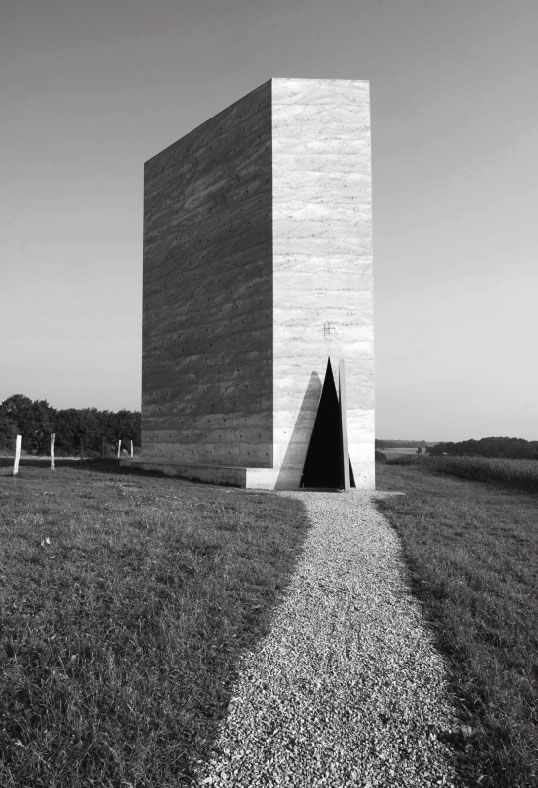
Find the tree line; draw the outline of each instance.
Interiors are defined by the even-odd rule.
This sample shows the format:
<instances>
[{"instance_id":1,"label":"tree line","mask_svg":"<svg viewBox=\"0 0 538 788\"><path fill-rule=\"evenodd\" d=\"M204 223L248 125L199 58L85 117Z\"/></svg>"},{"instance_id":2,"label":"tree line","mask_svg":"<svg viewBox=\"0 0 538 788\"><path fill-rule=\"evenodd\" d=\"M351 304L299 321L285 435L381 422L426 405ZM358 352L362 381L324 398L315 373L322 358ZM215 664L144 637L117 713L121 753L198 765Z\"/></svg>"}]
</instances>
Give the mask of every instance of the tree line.
<instances>
[{"instance_id":1,"label":"tree line","mask_svg":"<svg viewBox=\"0 0 538 788\"><path fill-rule=\"evenodd\" d=\"M395 440L375 439L375 449L402 448L416 448L421 447L426 450L428 443L423 440L414 441L406 440Z\"/></svg>"},{"instance_id":2,"label":"tree line","mask_svg":"<svg viewBox=\"0 0 538 788\"><path fill-rule=\"evenodd\" d=\"M428 454L435 456L443 455L456 456L475 456L495 458L526 459L538 459L538 441L528 441L522 438L500 437L487 437L477 440L472 439L459 442L441 442L427 449Z\"/></svg>"},{"instance_id":3,"label":"tree line","mask_svg":"<svg viewBox=\"0 0 538 788\"><path fill-rule=\"evenodd\" d=\"M55 409L45 400L33 400L21 394L16 394L9 397L0 404L0 450L11 453L14 449L16 434L22 434L22 450L28 454L45 455L50 452L50 434L55 432L55 455L60 456L110 456L116 453L119 439L128 447L131 439L135 447L141 446L141 414L137 411L122 410L115 412L93 408L75 409Z\"/></svg>"}]
</instances>

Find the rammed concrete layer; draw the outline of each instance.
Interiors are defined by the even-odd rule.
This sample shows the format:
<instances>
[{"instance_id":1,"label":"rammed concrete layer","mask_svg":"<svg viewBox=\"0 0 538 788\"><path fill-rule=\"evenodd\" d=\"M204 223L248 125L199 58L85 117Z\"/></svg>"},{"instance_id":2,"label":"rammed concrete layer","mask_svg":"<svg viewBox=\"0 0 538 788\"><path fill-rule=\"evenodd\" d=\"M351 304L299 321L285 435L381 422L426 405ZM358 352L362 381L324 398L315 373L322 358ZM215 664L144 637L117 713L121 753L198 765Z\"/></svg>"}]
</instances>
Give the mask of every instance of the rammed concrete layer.
<instances>
[{"instance_id":1,"label":"rammed concrete layer","mask_svg":"<svg viewBox=\"0 0 538 788\"><path fill-rule=\"evenodd\" d=\"M130 468L138 468L148 471L159 472L165 475L196 481L233 486L244 488L247 486L247 469L234 467L183 465L174 462L170 463L145 460L141 458L134 459L126 458L120 460L120 466Z\"/></svg>"},{"instance_id":2,"label":"rammed concrete layer","mask_svg":"<svg viewBox=\"0 0 538 788\"><path fill-rule=\"evenodd\" d=\"M271 87L268 82L148 161L145 166L144 233L143 378L142 427L144 456L148 459L187 464L196 463L241 466L270 466L272 462L272 290L271 267Z\"/></svg>"},{"instance_id":3,"label":"rammed concrete layer","mask_svg":"<svg viewBox=\"0 0 538 788\"><path fill-rule=\"evenodd\" d=\"M145 171L143 437L144 460L177 468L185 476L203 465L210 481L220 481L221 474L213 468L243 470L244 485L263 489L298 487L329 355L336 370L341 357L346 361L349 451L357 487L374 487L374 388L369 85L365 81L273 79L150 160Z\"/></svg>"},{"instance_id":4,"label":"rammed concrete layer","mask_svg":"<svg viewBox=\"0 0 538 788\"><path fill-rule=\"evenodd\" d=\"M346 361L349 451L357 487L374 487L374 393L371 162L369 84L364 81L333 80L272 79L272 180L273 262L273 468L279 471L274 486L292 488L299 484L327 362L330 355L336 375L340 358ZM255 478L271 480L265 471L254 471Z\"/></svg>"}]
</instances>

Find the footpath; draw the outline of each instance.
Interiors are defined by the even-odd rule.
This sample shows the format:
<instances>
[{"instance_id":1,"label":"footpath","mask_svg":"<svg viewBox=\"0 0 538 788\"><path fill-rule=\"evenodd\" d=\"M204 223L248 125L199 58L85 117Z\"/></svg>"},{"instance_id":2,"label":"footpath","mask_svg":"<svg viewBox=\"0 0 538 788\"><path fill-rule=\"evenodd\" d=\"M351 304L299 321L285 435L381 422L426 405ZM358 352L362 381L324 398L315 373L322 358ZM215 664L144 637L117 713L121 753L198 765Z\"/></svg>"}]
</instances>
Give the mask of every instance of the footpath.
<instances>
[{"instance_id":1,"label":"footpath","mask_svg":"<svg viewBox=\"0 0 538 788\"><path fill-rule=\"evenodd\" d=\"M279 493L301 499L306 507L312 525L296 572L272 623L271 631L254 652L245 655L240 666L240 674L210 762L201 764L196 786L250 788L279 786L303 788L431 788L435 786L462 788L454 768L454 755L446 741L458 728L458 721L448 699L444 664L424 623L419 604L407 590L399 539L373 501L386 494L356 491L349 494L325 493Z\"/></svg>"}]
</instances>

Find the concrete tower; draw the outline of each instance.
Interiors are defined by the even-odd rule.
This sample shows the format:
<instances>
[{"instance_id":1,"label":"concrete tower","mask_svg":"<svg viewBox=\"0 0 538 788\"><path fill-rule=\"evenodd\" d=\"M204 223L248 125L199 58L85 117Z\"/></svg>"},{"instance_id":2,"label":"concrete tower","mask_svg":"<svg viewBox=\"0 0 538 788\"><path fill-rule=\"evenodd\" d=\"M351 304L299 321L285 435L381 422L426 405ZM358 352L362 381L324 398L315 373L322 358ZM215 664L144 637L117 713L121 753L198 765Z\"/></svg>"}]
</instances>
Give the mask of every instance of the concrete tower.
<instances>
[{"instance_id":1,"label":"concrete tower","mask_svg":"<svg viewBox=\"0 0 538 788\"><path fill-rule=\"evenodd\" d=\"M272 79L149 160L145 166L142 451L138 464L187 477L264 489L298 488L315 417L328 358L346 361L347 413L349 455L357 488L374 487L374 385L369 82L348 80Z\"/></svg>"}]
</instances>

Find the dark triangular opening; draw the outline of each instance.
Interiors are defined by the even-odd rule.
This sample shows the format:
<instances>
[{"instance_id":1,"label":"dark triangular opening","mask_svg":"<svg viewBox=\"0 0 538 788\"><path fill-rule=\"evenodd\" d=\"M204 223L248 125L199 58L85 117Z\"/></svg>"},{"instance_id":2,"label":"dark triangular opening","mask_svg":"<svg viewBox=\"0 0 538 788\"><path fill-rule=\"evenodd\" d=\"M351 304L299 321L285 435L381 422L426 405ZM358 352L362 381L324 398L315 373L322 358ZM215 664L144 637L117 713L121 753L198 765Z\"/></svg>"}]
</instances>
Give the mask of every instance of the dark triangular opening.
<instances>
[{"instance_id":1,"label":"dark triangular opening","mask_svg":"<svg viewBox=\"0 0 538 788\"><path fill-rule=\"evenodd\" d=\"M342 416L330 359L329 359L315 421L310 440L303 470L300 486L314 488L344 488L345 484L343 459ZM351 486L355 486L350 462L349 467Z\"/></svg>"}]
</instances>

